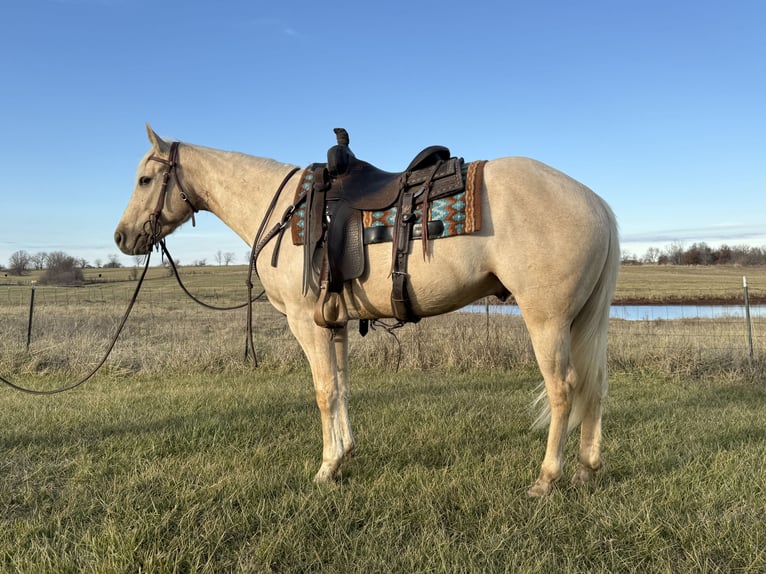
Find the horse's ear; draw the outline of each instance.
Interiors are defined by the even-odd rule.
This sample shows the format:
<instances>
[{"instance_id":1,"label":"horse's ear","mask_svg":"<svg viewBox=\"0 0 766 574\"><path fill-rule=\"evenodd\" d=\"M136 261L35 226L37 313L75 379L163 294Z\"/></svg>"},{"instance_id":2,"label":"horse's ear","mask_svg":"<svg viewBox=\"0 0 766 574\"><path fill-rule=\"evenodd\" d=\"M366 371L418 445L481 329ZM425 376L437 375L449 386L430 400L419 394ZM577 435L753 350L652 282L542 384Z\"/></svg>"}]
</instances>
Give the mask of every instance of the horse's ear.
<instances>
[{"instance_id":1,"label":"horse's ear","mask_svg":"<svg viewBox=\"0 0 766 574\"><path fill-rule=\"evenodd\" d=\"M163 153L167 153L169 151L170 145L157 135L151 127L147 121L146 127L149 140L152 144L155 149L156 150Z\"/></svg>"}]
</instances>

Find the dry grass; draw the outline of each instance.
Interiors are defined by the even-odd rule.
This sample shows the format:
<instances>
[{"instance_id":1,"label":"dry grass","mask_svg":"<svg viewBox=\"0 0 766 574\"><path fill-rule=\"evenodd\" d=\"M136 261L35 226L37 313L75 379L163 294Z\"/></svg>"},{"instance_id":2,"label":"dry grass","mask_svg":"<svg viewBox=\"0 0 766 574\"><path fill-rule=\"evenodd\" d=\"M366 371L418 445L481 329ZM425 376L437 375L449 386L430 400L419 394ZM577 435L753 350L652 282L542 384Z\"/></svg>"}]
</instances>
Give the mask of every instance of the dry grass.
<instances>
[{"instance_id":1,"label":"dry grass","mask_svg":"<svg viewBox=\"0 0 766 574\"><path fill-rule=\"evenodd\" d=\"M632 266L628 265L621 268L615 298L616 302L647 302L652 303L695 302L718 302L741 301L743 297L742 277L747 276L751 301L766 302L766 266L664 266L650 265Z\"/></svg>"},{"instance_id":2,"label":"dry grass","mask_svg":"<svg viewBox=\"0 0 766 574\"><path fill-rule=\"evenodd\" d=\"M0 286L0 369L5 373L26 376L51 374L70 377L87 371L100 358L136 283L121 277L127 270L111 270L111 275L83 288L38 287L30 353L25 350L30 290L28 286ZM106 372L113 376L167 373L181 374L239 372L250 368L243 359L245 311L217 312L205 310L186 299L164 269L152 269L126 330L107 365ZM518 317L455 313L425 320L397 331L396 338L379 328L363 339L352 331L351 344L352 365L365 368L416 370L425 368L476 369L507 369L521 365L534 370L534 357L526 330ZM681 321L612 321L610 339L611 368L649 370L681 376L702 376L706 373L746 371L754 366L749 363L745 325L741 319L689 319ZM303 368L305 361L284 320L267 302L255 304L256 348L264 367L278 370ZM244 267L218 268L183 269L185 281L192 291L218 306L241 302L245 297ZM640 296L651 299L660 295L663 276L677 289L683 284L702 290L704 283L696 269L641 267L646 282ZM766 325L761 317L753 323L755 367L766 354ZM626 267L621 276L621 293L639 288L634 268ZM720 273L712 283L723 294L723 286L733 282L732 270L714 269ZM760 281L755 273L755 290Z\"/></svg>"}]
</instances>

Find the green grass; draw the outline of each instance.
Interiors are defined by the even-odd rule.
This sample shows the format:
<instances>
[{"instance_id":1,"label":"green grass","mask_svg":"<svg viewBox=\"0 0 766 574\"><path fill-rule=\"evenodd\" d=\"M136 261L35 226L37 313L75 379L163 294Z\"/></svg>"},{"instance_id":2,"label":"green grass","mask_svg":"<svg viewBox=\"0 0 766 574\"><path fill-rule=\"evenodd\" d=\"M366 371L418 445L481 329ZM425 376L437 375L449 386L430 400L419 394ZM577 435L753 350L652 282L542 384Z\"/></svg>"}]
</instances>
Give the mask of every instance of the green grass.
<instances>
[{"instance_id":1,"label":"green grass","mask_svg":"<svg viewBox=\"0 0 766 574\"><path fill-rule=\"evenodd\" d=\"M488 572L760 572L766 567L763 521L766 382L698 381L686 384L618 372L605 414L605 470L591 489L576 489L565 482L546 500L529 500L524 492L536 475L544 448L543 435L529 430L535 373L525 370L479 373L438 371L396 374L360 370L353 372L352 418L360 450L336 487L318 487L311 482L321 451L318 417L307 371L278 374L260 371L251 376L135 377L126 382L100 378L87 389L56 398L34 399L2 391L3 460L0 464L0 562L4 571L35 572ZM572 467L576 440L568 445L567 459Z\"/></svg>"}]
</instances>

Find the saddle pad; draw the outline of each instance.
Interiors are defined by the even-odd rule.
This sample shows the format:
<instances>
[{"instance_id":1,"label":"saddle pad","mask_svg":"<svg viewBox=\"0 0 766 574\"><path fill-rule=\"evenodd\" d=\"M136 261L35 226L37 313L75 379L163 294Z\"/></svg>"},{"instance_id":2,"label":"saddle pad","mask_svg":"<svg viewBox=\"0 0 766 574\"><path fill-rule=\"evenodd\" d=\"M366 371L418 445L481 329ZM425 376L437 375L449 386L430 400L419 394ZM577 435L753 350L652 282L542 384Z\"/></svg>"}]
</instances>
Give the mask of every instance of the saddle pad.
<instances>
[{"instance_id":1,"label":"saddle pad","mask_svg":"<svg viewBox=\"0 0 766 574\"><path fill-rule=\"evenodd\" d=\"M486 160L472 162L463 166L465 173L465 190L430 202L428 221L442 221L444 229L441 234L428 237L434 239L478 232L481 227L481 192L483 181L483 168ZM363 211L363 224L364 228L380 226L392 227L396 219L396 207L381 211ZM305 227L306 207L304 203L294 212L291 223L291 234L294 245L303 245L305 236ZM313 183L313 173L307 168L304 172L295 194L296 198L303 191L308 191ZM420 216L421 209L417 209L415 213Z\"/></svg>"}]
</instances>

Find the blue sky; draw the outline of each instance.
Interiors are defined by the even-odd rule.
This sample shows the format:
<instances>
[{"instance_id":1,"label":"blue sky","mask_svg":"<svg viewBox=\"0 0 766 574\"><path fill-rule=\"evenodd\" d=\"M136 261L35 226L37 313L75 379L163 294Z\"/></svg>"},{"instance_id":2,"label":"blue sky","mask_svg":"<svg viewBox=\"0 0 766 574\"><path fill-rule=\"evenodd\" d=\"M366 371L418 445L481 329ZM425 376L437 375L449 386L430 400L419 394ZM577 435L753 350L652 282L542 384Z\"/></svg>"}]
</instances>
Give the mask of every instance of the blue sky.
<instances>
[{"instance_id":1,"label":"blue sky","mask_svg":"<svg viewBox=\"0 0 766 574\"><path fill-rule=\"evenodd\" d=\"M391 170L400 169L425 145L442 144L469 160L522 154L546 162L588 185L610 203L619 219L624 249L642 255L649 246L662 248L674 241L766 245L766 4L758 0L612 0L571 2L557 0L336 2L215 0L6 0L0 7L0 262L6 264L13 251L62 251L94 262L118 253L111 236L132 190L137 163L148 147L144 126L148 121L162 137L268 157L300 165L322 160L337 125L348 128L356 155ZM182 264L205 258L211 264L216 251L233 251L242 263L248 247L209 214L171 236L168 245Z\"/></svg>"}]
</instances>

